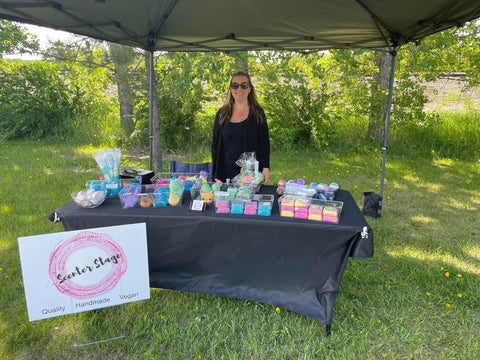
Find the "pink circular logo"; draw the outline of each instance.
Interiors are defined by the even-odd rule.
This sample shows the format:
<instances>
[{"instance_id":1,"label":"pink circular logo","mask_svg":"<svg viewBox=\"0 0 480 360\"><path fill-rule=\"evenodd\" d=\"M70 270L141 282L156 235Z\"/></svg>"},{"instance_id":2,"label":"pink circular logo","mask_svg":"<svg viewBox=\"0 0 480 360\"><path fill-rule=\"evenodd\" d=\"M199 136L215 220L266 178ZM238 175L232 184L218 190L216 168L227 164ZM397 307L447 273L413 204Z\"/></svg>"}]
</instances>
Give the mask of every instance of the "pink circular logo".
<instances>
[{"instance_id":1,"label":"pink circular logo","mask_svg":"<svg viewBox=\"0 0 480 360\"><path fill-rule=\"evenodd\" d=\"M104 234L91 232L80 232L75 236L59 243L50 255L49 275L55 286L61 293L79 299L83 299L93 297L100 296L112 290L118 283L127 270L127 259L123 250L108 234Z\"/></svg>"}]
</instances>

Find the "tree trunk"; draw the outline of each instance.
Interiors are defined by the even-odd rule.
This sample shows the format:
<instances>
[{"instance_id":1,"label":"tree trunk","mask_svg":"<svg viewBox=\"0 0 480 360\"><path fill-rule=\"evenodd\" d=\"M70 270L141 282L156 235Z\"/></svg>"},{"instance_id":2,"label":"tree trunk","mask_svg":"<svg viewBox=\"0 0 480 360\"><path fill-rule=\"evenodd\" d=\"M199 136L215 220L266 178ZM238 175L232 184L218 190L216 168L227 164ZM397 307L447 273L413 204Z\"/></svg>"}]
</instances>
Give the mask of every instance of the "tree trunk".
<instances>
[{"instance_id":1,"label":"tree trunk","mask_svg":"<svg viewBox=\"0 0 480 360\"><path fill-rule=\"evenodd\" d=\"M386 116L388 95L389 81L391 58L391 54L386 51L376 50L374 56L374 61L377 68L378 72L372 84L371 91L371 103L370 118L368 128L368 136L375 140L383 140L385 130L384 128L384 124Z\"/></svg>"},{"instance_id":2,"label":"tree trunk","mask_svg":"<svg viewBox=\"0 0 480 360\"><path fill-rule=\"evenodd\" d=\"M133 60L134 56L133 49L126 46L114 43L109 43L111 57L114 63L115 75L117 85L120 108L120 125L123 132L126 136L130 136L134 130L135 126L133 113L132 94L129 78L129 66Z\"/></svg>"},{"instance_id":3,"label":"tree trunk","mask_svg":"<svg viewBox=\"0 0 480 360\"><path fill-rule=\"evenodd\" d=\"M150 142L151 150L151 162L152 168L155 172L162 171L162 154L161 150L160 127L160 118L158 110L156 93L155 78L154 74L151 74L150 59L150 52L145 50L145 63L147 71L147 75L148 83L150 83L151 75L153 80L152 94L149 98L149 105L151 108L152 119L150 119L151 129L151 134L152 138Z\"/></svg>"},{"instance_id":4,"label":"tree trunk","mask_svg":"<svg viewBox=\"0 0 480 360\"><path fill-rule=\"evenodd\" d=\"M243 71L248 73L248 52L246 51L240 51L236 52L232 52L232 54L230 54L234 57L237 70L238 71Z\"/></svg>"}]
</instances>

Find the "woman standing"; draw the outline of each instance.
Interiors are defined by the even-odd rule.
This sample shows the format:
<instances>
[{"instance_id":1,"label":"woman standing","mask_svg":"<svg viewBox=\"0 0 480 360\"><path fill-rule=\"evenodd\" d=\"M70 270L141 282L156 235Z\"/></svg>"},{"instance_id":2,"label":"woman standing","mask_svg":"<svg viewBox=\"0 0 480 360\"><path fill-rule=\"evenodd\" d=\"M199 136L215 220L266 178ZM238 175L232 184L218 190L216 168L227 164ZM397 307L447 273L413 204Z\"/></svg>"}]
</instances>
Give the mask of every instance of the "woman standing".
<instances>
[{"instance_id":1,"label":"woman standing","mask_svg":"<svg viewBox=\"0 0 480 360\"><path fill-rule=\"evenodd\" d=\"M240 167L235 163L243 152L255 152L259 165L259 171L263 176L263 185L269 180L270 144L268 126L264 111L257 99L254 87L249 74L238 70L232 77L224 105L218 110L215 118L211 151L212 157L213 179L224 181L231 179L240 173Z\"/></svg>"}]
</instances>

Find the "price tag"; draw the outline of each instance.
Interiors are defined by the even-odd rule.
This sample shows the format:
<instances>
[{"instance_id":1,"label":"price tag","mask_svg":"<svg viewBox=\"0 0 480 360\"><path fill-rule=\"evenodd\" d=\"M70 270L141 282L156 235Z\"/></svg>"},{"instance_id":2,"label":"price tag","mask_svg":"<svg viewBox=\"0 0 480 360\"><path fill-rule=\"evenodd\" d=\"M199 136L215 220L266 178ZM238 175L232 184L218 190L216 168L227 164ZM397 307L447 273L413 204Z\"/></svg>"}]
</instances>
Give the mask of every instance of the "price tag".
<instances>
[{"instance_id":1,"label":"price tag","mask_svg":"<svg viewBox=\"0 0 480 360\"><path fill-rule=\"evenodd\" d=\"M206 207L206 204L201 200L193 200L190 207L190 210L195 211L204 211Z\"/></svg>"}]
</instances>

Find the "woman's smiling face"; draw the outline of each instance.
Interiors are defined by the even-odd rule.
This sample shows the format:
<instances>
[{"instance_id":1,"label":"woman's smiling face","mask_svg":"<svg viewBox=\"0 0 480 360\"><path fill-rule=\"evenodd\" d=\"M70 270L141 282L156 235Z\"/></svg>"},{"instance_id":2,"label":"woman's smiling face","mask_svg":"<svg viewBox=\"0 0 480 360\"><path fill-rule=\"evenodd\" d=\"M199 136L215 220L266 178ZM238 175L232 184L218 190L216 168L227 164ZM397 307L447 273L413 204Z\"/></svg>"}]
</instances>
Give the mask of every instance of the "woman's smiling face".
<instances>
[{"instance_id":1,"label":"woman's smiling face","mask_svg":"<svg viewBox=\"0 0 480 360\"><path fill-rule=\"evenodd\" d=\"M250 86L247 87L249 88L244 89L240 86L239 86L235 89L231 86L231 91L232 95L236 102L237 101L244 101L248 99L248 96L251 90ZM249 84L249 79L245 76L234 76L232 79L231 84L235 83L238 84L246 83Z\"/></svg>"}]
</instances>

